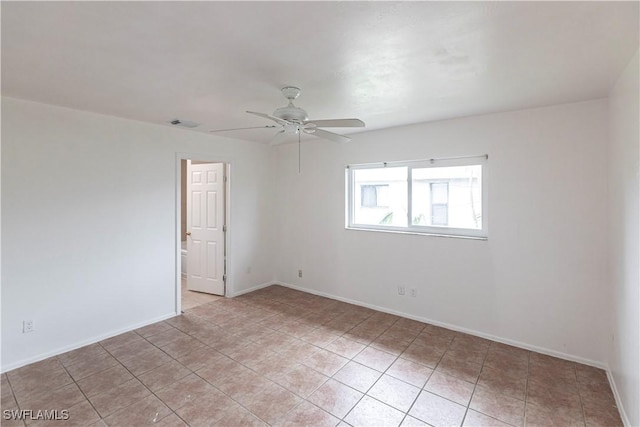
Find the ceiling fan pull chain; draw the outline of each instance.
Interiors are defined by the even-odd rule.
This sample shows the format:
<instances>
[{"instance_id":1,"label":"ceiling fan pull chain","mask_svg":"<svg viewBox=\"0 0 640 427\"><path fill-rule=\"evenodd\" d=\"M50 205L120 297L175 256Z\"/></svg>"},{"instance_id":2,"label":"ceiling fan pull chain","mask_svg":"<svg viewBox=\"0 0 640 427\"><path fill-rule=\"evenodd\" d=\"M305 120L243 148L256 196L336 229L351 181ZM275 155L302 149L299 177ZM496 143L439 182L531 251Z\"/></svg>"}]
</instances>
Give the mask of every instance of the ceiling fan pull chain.
<instances>
[{"instance_id":1,"label":"ceiling fan pull chain","mask_svg":"<svg viewBox=\"0 0 640 427\"><path fill-rule=\"evenodd\" d=\"M298 131L298 137L299 155L299 168L298 172L300 175L301 171L301 141L300 143L301 138L300 133L300 128Z\"/></svg>"}]
</instances>

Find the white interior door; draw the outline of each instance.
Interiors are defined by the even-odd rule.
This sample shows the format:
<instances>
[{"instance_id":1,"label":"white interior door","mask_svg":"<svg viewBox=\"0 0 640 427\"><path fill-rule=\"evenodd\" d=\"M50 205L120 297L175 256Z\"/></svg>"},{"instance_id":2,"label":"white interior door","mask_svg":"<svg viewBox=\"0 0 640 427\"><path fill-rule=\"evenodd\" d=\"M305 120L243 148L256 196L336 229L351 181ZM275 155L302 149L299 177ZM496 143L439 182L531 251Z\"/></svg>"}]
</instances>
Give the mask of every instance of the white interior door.
<instances>
[{"instance_id":1,"label":"white interior door","mask_svg":"<svg viewBox=\"0 0 640 427\"><path fill-rule=\"evenodd\" d=\"M188 159L187 164L187 289L202 292L219 295L224 295L225 288L224 277L225 271L224 228L225 218L224 175L225 165L220 163L192 164Z\"/></svg>"}]
</instances>

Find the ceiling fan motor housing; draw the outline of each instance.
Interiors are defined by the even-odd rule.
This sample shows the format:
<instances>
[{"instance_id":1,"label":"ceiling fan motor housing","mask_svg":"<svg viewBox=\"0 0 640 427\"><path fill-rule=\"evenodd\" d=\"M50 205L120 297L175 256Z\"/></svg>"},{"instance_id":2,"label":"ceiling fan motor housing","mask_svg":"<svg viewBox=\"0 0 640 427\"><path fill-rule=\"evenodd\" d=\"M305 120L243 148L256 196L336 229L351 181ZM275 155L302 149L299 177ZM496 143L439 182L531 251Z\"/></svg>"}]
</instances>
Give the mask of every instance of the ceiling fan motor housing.
<instances>
[{"instance_id":1,"label":"ceiling fan motor housing","mask_svg":"<svg viewBox=\"0 0 640 427\"><path fill-rule=\"evenodd\" d=\"M272 115L281 119L300 124L308 119L308 114L304 109L297 107L293 104L293 100L299 96L300 92L299 88L291 86L288 86L281 89L282 94L289 100L289 104L287 106L276 109Z\"/></svg>"},{"instance_id":2,"label":"ceiling fan motor housing","mask_svg":"<svg viewBox=\"0 0 640 427\"><path fill-rule=\"evenodd\" d=\"M274 114L272 115L281 119L300 124L308 119L308 113L303 109L295 106L290 102L288 106L282 107L275 110Z\"/></svg>"}]
</instances>

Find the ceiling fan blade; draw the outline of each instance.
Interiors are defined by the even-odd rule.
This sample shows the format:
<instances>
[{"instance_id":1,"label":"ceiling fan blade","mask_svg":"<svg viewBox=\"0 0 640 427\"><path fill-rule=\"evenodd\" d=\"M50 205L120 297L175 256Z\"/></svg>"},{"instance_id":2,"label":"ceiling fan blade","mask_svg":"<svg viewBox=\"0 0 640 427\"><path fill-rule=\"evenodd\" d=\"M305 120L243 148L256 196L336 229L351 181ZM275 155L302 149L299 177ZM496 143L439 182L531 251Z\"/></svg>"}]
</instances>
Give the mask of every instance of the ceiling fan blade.
<instances>
[{"instance_id":1,"label":"ceiling fan blade","mask_svg":"<svg viewBox=\"0 0 640 427\"><path fill-rule=\"evenodd\" d=\"M318 127L364 127L365 123L361 120L354 118L347 119L338 119L316 120L308 120L303 123L305 124L314 124Z\"/></svg>"},{"instance_id":2,"label":"ceiling fan blade","mask_svg":"<svg viewBox=\"0 0 640 427\"><path fill-rule=\"evenodd\" d=\"M277 127L274 125L267 125L265 126L247 127L239 128L219 129L214 130L210 130L209 132L214 133L218 132L235 131L239 130L256 129L263 129L267 128L271 129Z\"/></svg>"},{"instance_id":3,"label":"ceiling fan blade","mask_svg":"<svg viewBox=\"0 0 640 427\"><path fill-rule=\"evenodd\" d=\"M285 131L283 130L276 133L276 134L271 140L269 143L270 146L274 146L282 144L286 142L286 138L284 138Z\"/></svg>"},{"instance_id":4,"label":"ceiling fan blade","mask_svg":"<svg viewBox=\"0 0 640 427\"><path fill-rule=\"evenodd\" d=\"M256 112L250 111L246 111L247 113L255 115L272 120L279 124L284 125L290 124L289 123L289 122L280 118L263 113Z\"/></svg>"},{"instance_id":5,"label":"ceiling fan blade","mask_svg":"<svg viewBox=\"0 0 640 427\"><path fill-rule=\"evenodd\" d=\"M352 139L346 136L335 133L320 129L316 129L308 133L317 137L329 140L335 142L340 143L344 143L348 142Z\"/></svg>"}]
</instances>

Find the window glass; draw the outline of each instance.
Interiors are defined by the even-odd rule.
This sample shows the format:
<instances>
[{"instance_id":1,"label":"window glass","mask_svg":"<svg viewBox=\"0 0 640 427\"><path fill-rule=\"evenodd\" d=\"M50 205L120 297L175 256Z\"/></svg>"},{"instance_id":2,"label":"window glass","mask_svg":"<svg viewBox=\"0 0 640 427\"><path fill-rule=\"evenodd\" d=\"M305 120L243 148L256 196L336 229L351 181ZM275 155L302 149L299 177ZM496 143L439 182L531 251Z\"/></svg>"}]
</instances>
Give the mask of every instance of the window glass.
<instances>
[{"instance_id":1,"label":"window glass","mask_svg":"<svg viewBox=\"0 0 640 427\"><path fill-rule=\"evenodd\" d=\"M430 182L431 202L431 225L440 226L448 226L448 187L449 183L447 181L443 182Z\"/></svg>"},{"instance_id":2,"label":"window glass","mask_svg":"<svg viewBox=\"0 0 640 427\"><path fill-rule=\"evenodd\" d=\"M348 196L347 205L347 227L380 230L409 231L417 233L475 237L486 237L486 191L483 177L487 156L463 157L462 158L421 160L379 164L375 165L354 165L347 167Z\"/></svg>"},{"instance_id":3,"label":"window glass","mask_svg":"<svg viewBox=\"0 0 640 427\"><path fill-rule=\"evenodd\" d=\"M413 225L424 226L436 226L471 229L482 229L482 221L481 165L417 168L412 168L412 189Z\"/></svg>"},{"instance_id":4,"label":"window glass","mask_svg":"<svg viewBox=\"0 0 640 427\"><path fill-rule=\"evenodd\" d=\"M377 207L389 207L389 194L388 190L389 186L387 184L381 185L371 185L365 184L361 186L361 207L366 207L370 208Z\"/></svg>"},{"instance_id":5,"label":"window glass","mask_svg":"<svg viewBox=\"0 0 640 427\"><path fill-rule=\"evenodd\" d=\"M354 194L355 198L352 204L354 208L353 217L354 223L366 225L407 226L407 167L389 167L385 168L356 169L353 172Z\"/></svg>"}]
</instances>

